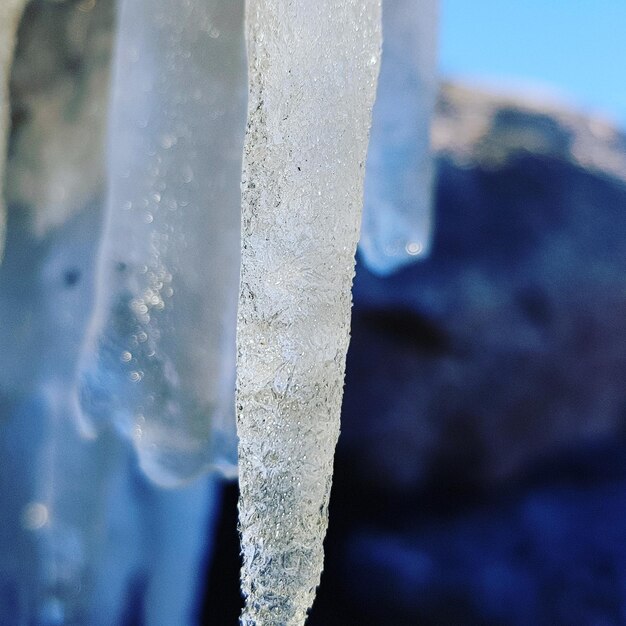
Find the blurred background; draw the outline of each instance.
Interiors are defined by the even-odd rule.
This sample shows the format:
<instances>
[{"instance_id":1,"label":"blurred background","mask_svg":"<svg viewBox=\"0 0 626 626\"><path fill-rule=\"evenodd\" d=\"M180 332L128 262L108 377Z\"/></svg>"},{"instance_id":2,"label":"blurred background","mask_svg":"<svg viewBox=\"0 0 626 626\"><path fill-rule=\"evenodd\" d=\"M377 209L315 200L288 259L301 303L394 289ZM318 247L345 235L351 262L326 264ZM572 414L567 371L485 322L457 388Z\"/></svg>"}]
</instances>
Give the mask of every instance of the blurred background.
<instances>
[{"instance_id":1,"label":"blurred background","mask_svg":"<svg viewBox=\"0 0 626 626\"><path fill-rule=\"evenodd\" d=\"M461 0L442 0L440 7L440 69L444 77L460 79L488 86L500 91L508 88L557 98L573 107L607 115L623 127L626 122L626 88L623 84L623 71L620 60L626 56L626 43L621 35L626 19L626 7L623 3L606 0L591 2L584 0L554 0L548 3L537 0L529 0L523 4L508 1L484 0L471 6Z\"/></svg>"},{"instance_id":2,"label":"blurred background","mask_svg":"<svg viewBox=\"0 0 626 626\"><path fill-rule=\"evenodd\" d=\"M436 168L433 241L430 255L384 278L373 274L359 258L354 286L353 327L322 581L309 622L312 626L604 626L626 624L626 137L626 80L626 4L609 1L514 2L442 0L440 18L440 90L431 134ZM76 358L93 297L94 259L102 221L104 140L114 12L112 0L32 0L22 19L10 87L12 124L6 180L9 235L0 280L0 621L6 625L117 624L125 626L195 624L235 626L240 611L236 484L212 476L177 491L155 488L138 469L132 448L110 431L87 441L74 429L71 388Z\"/></svg>"}]
</instances>

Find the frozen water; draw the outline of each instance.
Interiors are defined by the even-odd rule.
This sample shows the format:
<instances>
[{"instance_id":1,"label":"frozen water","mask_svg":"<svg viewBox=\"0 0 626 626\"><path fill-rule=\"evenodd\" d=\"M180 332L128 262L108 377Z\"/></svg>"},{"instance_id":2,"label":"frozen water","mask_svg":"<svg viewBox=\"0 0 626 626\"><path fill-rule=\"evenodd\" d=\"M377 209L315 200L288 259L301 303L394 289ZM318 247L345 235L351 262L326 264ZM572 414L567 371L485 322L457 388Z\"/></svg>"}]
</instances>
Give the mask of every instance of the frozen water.
<instances>
[{"instance_id":1,"label":"frozen water","mask_svg":"<svg viewBox=\"0 0 626 626\"><path fill-rule=\"evenodd\" d=\"M243 176L242 269L238 324L238 370L237 395L241 498L239 503L243 559L242 588L247 600L241 621L243 625L302 625L321 575L334 450L338 434L346 351L349 342L351 287L361 214L364 167L379 61L380 37L380 8L378 0L324 0L294 3L283 0L249 0L246 10L250 84Z\"/></svg>"},{"instance_id":2,"label":"frozen water","mask_svg":"<svg viewBox=\"0 0 626 626\"><path fill-rule=\"evenodd\" d=\"M3 254L5 233L5 210L3 184L7 147L8 133L10 125L10 113L9 84L11 69L19 22L27 0L3 0L0 4L0 262Z\"/></svg>"},{"instance_id":3,"label":"frozen water","mask_svg":"<svg viewBox=\"0 0 626 626\"><path fill-rule=\"evenodd\" d=\"M243 35L243 1L195 0L122 0L120 11L109 140L109 193L106 226L100 254L95 313L83 353L79 376L79 392L86 425L93 430L110 418L134 442L143 469L152 480L164 486L178 485L214 465L232 473L236 462L234 400L235 327L239 262L241 152L245 125L246 71Z\"/></svg>"},{"instance_id":4,"label":"frozen water","mask_svg":"<svg viewBox=\"0 0 626 626\"><path fill-rule=\"evenodd\" d=\"M5 504L0 512L2 527L0 534L0 624L117 626L123 622L130 598L134 598L136 611L143 607L143 622L148 626L191 625L197 623L193 615L202 586L208 524L214 514L216 480L199 480L184 489L165 490L148 483L137 471L135 454L130 455L130 445L108 431L92 441L81 438L68 417L63 386L45 388L2 415L10 418L0 434L3 473L0 494Z\"/></svg>"},{"instance_id":5,"label":"frozen water","mask_svg":"<svg viewBox=\"0 0 626 626\"><path fill-rule=\"evenodd\" d=\"M0 354L7 359L0 375L0 461L2 467L0 525L0 580L14 586L13 597L17 605L12 608L0 597L0 623L31 623L49 626L62 623L84 623L86 604L93 600L91 589L96 562L103 547L98 530L106 505L103 500L107 478L115 458L110 452L110 440L102 437L98 443L85 441L78 436L72 417L74 410L70 389L81 333L87 318L89 289L83 277L90 269L88 244L78 235L95 226L92 207L84 207L83 215L71 221L42 241L32 233L29 207L9 205L10 236L7 242L5 262L0 269Z\"/></svg>"},{"instance_id":6,"label":"frozen water","mask_svg":"<svg viewBox=\"0 0 626 626\"><path fill-rule=\"evenodd\" d=\"M370 143L367 163L362 231L359 249L365 263L373 271L382 275L388 274L427 254L429 249L432 225L431 203L433 168L430 152L430 125L435 103L437 88L436 50L439 0L383 0L383 49L377 98L374 108Z\"/></svg>"},{"instance_id":7,"label":"frozen water","mask_svg":"<svg viewBox=\"0 0 626 626\"><path fill-rule=\"evenodd\" d=\"M0 350L9 358L14 352L15 337L33 336L19 342L19 347L28 357L15 358L0 374L0 498L4 504L0 510L0 624L29 623L46 626L57 624L88 624L92 626L114 626L123 622L121 617L131 585L141 585L147 625L189 624L196 599L198 576L202 572L207 518L213 507L213 496L204 480L184 490L165 490L148 485L137 475L135 454L109 428L93 441L80 436L72 419L75 409L70 392L79 339L87 318L90 291L91 251L97 229L95 206L84 207L78 215L41 242L14 220L15 213L26 211L22 206L10 211L11 236L7 246L6 262L0 269Z\"/></svg>"},{"instance_id":8,"label":"frozen water","mask_svg":"<svg viewBox=\"0 0 626 626\"><path fill-rule=\"evenodd\" d=\"M12 128L11 151L7 165L8 233L6 252L0 275L0 531L0 624L119 626L127 619L129 603L145 609L139 621L147 626L192 625L204 567L204 551L216 487L215 481L200 480L185 489L165 490L152 485L140 474L131 444L106 428L95 441L81 437L74 425L75 404L71 394L80 344L92 304L93 251L100 233L101 192L104 185L103 149L114 8L112 0L99 0L95 3L34 2L22 27L13 69L11 101L16 110L27 111ZM80 50L80 72L68 60Z\"/></svg>"}]
</instances>

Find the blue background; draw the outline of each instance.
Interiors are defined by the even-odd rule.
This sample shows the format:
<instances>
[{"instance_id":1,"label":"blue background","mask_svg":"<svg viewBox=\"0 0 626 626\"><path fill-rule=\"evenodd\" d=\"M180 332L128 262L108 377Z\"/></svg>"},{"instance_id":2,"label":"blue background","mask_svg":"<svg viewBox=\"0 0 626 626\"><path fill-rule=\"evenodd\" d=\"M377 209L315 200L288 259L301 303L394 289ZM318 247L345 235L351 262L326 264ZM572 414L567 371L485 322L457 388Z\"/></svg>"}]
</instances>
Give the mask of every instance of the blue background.
<instances>
[{"instance_id":1,"label":"blue background","mask_svg":"<svg viewBox=\"0 0 626 626\"><path fill-rule=\"evenodd\" d=\"M555 92L561 100L572 102L578 107L600 113L626 127L626 3L622 0L514 0L441 0L440 66L443 76L509 86L519 82L522 88L532 85Z\"/></svg>"}]
</instances>

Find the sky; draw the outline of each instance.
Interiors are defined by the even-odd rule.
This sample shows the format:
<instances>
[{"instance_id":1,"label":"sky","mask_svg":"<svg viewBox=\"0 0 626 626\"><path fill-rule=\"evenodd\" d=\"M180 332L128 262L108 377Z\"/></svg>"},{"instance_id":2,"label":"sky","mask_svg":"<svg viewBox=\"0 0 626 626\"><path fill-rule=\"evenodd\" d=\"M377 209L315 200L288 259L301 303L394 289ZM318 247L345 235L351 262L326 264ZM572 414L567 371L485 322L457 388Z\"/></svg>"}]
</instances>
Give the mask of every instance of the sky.
<instances>
[{"instance_id":1,"label":"sky","mask_svg":"<svg viewBox=\"0 0 626 626\"><path fill-rule=\"evenodd\" d=\"M557 99L572 103L579 108L593 111L612 119L626 129L626 0L441 0L440 68L443 76L476 81L489 85L512 87L517 85L554 94Z\"/></svg>"}]
</instances>

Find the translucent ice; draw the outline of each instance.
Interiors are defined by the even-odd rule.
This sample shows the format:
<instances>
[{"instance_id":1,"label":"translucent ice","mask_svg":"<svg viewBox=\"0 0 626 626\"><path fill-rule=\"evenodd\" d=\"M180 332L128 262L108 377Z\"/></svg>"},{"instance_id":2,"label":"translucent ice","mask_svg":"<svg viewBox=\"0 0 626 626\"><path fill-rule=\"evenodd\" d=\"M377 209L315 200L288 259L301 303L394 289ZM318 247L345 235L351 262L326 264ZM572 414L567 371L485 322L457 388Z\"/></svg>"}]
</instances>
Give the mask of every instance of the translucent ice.
<instances>
[{"instance_id":1,"label":"translucent ice","mask_svg":"<svg viewBox=\"0 0 626 626\"><path fill-rule=\"evenodd\" d=\"M9 80L19 21L27 0L3 0L0 4L0 262L3 254L5 231L5 213L3 185L8 135L10 125L9 94Z\"/></svg>"},{"instance_id":2,"label":"translucent ice","mask_svg":"<svg viewBox=\"0 0 626 626\"><path fill-rule=\"evenodd\" d=\"M93 256L99 235L104 181L104 121L106 117L114 10L113 0L94 2L33 2L22 25L12 72L11 105L19 114L11 130L11 150L7 164L8 234L4 263L0 268L0 591L0 625L67 626L116 626L131 622L154 626L191 626L205 568L204 553L215 494L215 482L198 481L185 489L165 490L150 484L139 471L131 444L108 428L94 441L80 437L72 418L75 408L71 393L81 341L92 305ZM135 620L128 615L131 606L144 613Z\"/></svg>"},{"instance_id":3,"label":"translucent ice","mask_svg":"<svg viewBox=\"0 0 626 626\"><path fill-rule=\"evenodd\" d=\"M240 525L243 557L242 586L247 601L242 617L243 625L302 625L321 575L334 450L339 430L339 416L350 323L351 287L361 214L364 167L379 59L380 37L380 0L319 0L315 2L289 2L285 0L248 0L247 29L250 92L243 175L242 272L238 322L238 373L237 390L240 473Z\"/></svg>"},{"instance_id":4,"label":"translucent ice","mask_svg":"<svg viewBox=\"0 0 626 626\"><path fill-rule=\"evenodd\" d=\"M99 557L104 549L99 530L106 508L107 479L116 460L110 453L110 438L100 438L97 443L85 441L78 435L72 419L74 408L70 390L81 335L88 316L90 288L84 278L91 268L89 247L96 239L90 236L97 224L94 204L79 208L78 215L41 240L34 232L30 205L10 205L9 210L9 233L4 264L0 269L0 353L6 362L0 375L0 463L2 467L0 527L0 578L4 585L0 594L0 624L29 623L50 626L69 623L91 623L84 619L87 604L95 600L91 585ZM77 107L94 103L82 93L74 98ZM7 602L8 594L13 596L14 607Z\"/></svg>"},{"instance_id":5,"label":"translucent ice","mask_svg":"<svg viewBox=\"0 0 626 626\"><path fill-rule=\"evenodd\" d=\"M0 520L0 624L36 624L77 623L90 582L87 572L98 545L98 518L105 505L100 500L110 460L105 442L97 448L78 437L72 418L75 406L70 392L81 340L88 317L91 291L88 279L98 215L98 200L103 180L100 155L104 138L92 118L105 115L113 12L111 3L99 2L91 11L79 11L69 4L33 3L23 23L12 69L11 105L19 114L11 129L11 150L7 164L8 234L5 259L0 271L0 464L2 468ZM75 163L72 147L88 137L91 150L82 153L81 171L73 171L73 177L91 179L89 193L68 193L56 198L57 187L43 184L42 178L62 180ZM53 204L63 205L64 223L43 233L39 226L39 212ZM82 43L80 71L67 61L75 46ZM66 44L54 54L47 54L57 41ZM33 201L32 188L38 187L37 201ZM7 606L7 596L13 596L13 606ZM90 36L81 41L83 32Z\"/></svg>"},{"instance_id":6,"label":"translucent ice","mask_svg":"<svg viewBox=\"0 0 626 626\"><path fill-rule=\"evenodd\" d=\"M359 248L367 267L379 274L387 274L428 253L432 225L431 204L433 170L429 147L430 123L433 114L437 88L436 50L439 0L383 0L383 32L384 38L378 92L373 114L371 137L367 163L362 230Z\"/></svg>"},{"instance_id":7,"label":"translucent ice","mask_svg":"<svg viewBox=\"0 0 626 626\"><path fill-rule=\"evenodd\" d=\"M213 464L232 471L236 460L234 402L235 327L239 262L241 148L245 126L246 70L243 34L243 1L195 0L122 0L120 13L109 138L109 192L106 227L100 254L95 314L83 353L79 376L79 393L87 426L93 428L110 418L135 444L143 470L158 484L170 486L186 481Z\"/></svg>"},{"instance_id":8,"label":"translucent ice","mask_svg":"<svg viewBox=\"0 0 626 626\"><path fill-rule=\"evenodd\" d=\"M202 574L208 515L213 507L213 495L202 480L185 489L165 490L152 485L138 473L133 447L109 428L92 440L81 437L72 418L75 410L71 389L79 347L91 304L92 255L98 232L99 197L95 196L90 204L66 211L73 216L42 238L36 235L29 204L9 205L9 233L5 261L0 270L0 352L5 367L0 368L0 549L0 624L117 626L125 622L124 615L129 596L145 609L145 626L178 625L190 626ZM99 103L82 91L77 80L73 101L78 108ZM41 136L41 149L50 148ZM85 67L94 62L85 55ZM102 78L97 66L93 73Z\"/></svg>"}]
</instances>

